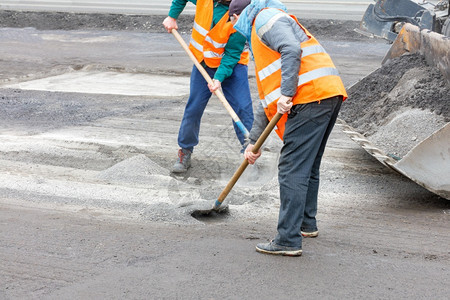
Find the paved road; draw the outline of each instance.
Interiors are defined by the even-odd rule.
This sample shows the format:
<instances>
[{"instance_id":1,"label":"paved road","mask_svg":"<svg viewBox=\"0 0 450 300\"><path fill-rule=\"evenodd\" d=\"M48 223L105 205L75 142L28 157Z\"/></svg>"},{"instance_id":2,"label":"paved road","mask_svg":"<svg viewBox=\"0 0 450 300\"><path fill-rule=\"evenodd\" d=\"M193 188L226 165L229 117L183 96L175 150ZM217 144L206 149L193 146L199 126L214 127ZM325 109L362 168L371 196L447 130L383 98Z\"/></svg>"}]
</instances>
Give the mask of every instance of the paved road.
<instances>
[{"instance_id":1,"label":"paved road","mask_svg":"<svg viewBox=\"0 0 450 300\"><path fill-rule=\"evenodd\" d=\"M276 160L280 141L276 137L267 143L257 168L243 176L227 198L230 202L230 214L222 218L197 221L186 212L188 202L215 199L241 161L229 118L217 100L211 100L202 120L201 142L196 149L191 172L184 177L172 177L167 174L176 153L176 137L185 101L185 97L131 96L0 89L0 299L385 299L447 299L449 294L450 259L449 246L450 201L440 199L411 181L385 168L352 141L336 126L326 150L321 173L320 208L320 237L305 240L303 257L294 259L261 255L254 250L255 244L273 238L279 205L276 178ZM0 68L3 78L27 79L26 74L41 76L63 66L85 67L85 71L101 69L135 72L129 76L165 72L182 75L179 70L193 67L170 35L133 32L83 31L39 31L31 28L19 29L3 28L0 32ZM321 40L348 83L367 74L382 58L382 43L355 41L329 41Z\"/></svg>"},{"instance_id":2,"label":"paved road","mask_svg":"<svg viewBox=\"0 0 450 300\"><path fill-rule=\"evenodd\" d=\"M0 89L0 299L299 299L447 299L449 294L450 259L449 246L450 201L440 199L414 183L382 166L342 132L339 125L334 130L324 156L320 195L320 237L305 241L303 258L293 259L261 255L254 250L255 244L273 238L279 205L275 167L280 140L276 139L266 145L258 167L253 173L246 173L227 198L230 202L230 214L222 218L197 221L188 214L186 204L203 199L210 201L216 197L241 162L230 120L217 100L211 100L202 120L201 142L196 149L191 172L184 177L170 177L166 172L173 162L178 128L186 97L135 96L35 91L15 89ZM188 74L192 65L171 35L124 31L48 30L1 28L0 33L0 84L47 76L64 69L90 71L114 70L135 78L143 74ZM320 40L334 59L347 86L379 65L387 45L381 42Z\"/></svg>"},{"instance_id":3,"label":"paved road","mask_svg":"<svg viewBox=\"0 0 450 300\"><path fill-rule=\"evenodd\" d=\"M3 0L0 5L0 9L23 10L48 11L93 12L125 13L128 14L167 14L171 0L135 0L130 3L117 0L87 0L69 1L65 0L53 1L31 1ZM316 1L304 0L292 0L290 1L284 1L290 12L302 18L335 19L350 20L360 20L368 5L372 2L368 0L320 0ZM194 5L188 4L184 13L194 13Z\"/></svg>"}]
</instances>

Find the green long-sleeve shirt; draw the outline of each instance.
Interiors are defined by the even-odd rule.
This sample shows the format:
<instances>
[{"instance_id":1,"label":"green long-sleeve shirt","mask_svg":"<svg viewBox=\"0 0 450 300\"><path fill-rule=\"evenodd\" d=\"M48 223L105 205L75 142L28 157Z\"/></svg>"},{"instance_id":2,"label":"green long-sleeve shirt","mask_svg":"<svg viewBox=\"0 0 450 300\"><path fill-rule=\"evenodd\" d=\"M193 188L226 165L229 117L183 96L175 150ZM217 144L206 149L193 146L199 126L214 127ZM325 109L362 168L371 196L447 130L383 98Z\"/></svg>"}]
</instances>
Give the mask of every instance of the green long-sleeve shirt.
<instances>
[{"instance_id":1,"label":"green long-sleeve shirt","mask_svg":"<svg viewBox=\"0 0 450 300\"><path fill-rule=\"evenodd\" d=\"M240 59L241 54L245 46L246 38L238 32L234 32L236 33L231 34L227 43L224 50L224 55L221 60L221 62L213 78L222 82L228 77L232 74L234 68ZM168 14L171 18L177 19L186 6L187 2L192 2L190 3L196 4L197 0L173 0ZM211 25L211 28L215 26L228 11L228 6L219 3L215 3L213 11L213 21Z\"/></svg>"}]
</instances>

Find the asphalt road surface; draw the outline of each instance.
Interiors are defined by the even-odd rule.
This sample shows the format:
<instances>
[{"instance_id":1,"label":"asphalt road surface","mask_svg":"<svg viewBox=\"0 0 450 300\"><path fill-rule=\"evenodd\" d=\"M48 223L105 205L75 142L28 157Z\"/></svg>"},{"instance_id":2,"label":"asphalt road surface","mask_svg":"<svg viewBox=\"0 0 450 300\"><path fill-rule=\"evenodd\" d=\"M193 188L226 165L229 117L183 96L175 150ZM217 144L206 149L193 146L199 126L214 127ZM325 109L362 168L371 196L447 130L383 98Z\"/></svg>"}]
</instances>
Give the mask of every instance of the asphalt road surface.
<instances>
[{"instance_id":1,"label":"asphalt road surface","mask_svg":"<svg viewBox=\"0 0 450 300\"><path fill-rule=\"evenodd\" d=\"M219 102L212 97L203 117L200 142L194 153L192 169L184 176L169 175L169 170L176 156L178 130L188 91L187 83L192 64L172 36L165 33L105 30L38 30L31 28L0 28L0 299L362 299L448 299L450 271L450 201L442 199L383 166L345 135L338 124L331 136L323 161L318 215L320 236L303 242L303 257L293 258L264 255L255 251L255 244L274 237L279 204L276 165L280 143L276 136L271 135L257 166L248 169L227 198L230 214L197 220L191 216L190 205L214 201L242 161L229 117ZM343 36L327 37L318 31L317 36L334 60L347 87L376 69L389 45L366 37L347 39ZM257 101L254 78L249 77L256 106ZM170 86L185 92L172 96Z\"/></svg>"}]
</instances>

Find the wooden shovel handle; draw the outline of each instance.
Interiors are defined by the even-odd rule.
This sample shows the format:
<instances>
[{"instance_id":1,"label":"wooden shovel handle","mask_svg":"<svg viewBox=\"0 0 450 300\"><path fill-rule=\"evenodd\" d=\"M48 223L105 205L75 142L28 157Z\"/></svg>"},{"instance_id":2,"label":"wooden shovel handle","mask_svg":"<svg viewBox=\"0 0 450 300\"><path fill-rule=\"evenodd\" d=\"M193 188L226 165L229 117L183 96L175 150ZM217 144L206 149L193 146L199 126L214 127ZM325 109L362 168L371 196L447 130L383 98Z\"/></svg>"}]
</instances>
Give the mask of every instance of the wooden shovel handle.
<instances>
[{"instance_id":1,"label":"wooden shovel handle","mask_svg":"<svg viewBox=\"0 0 450 300\"><path fill-rule=\"evenodd\" d=\"M247 159L245 159L240 166L236 171L232 177L227 185L219 196L214 205L214 207L219 207L221 203L222 203L236 183L248 165L249 164ZM252 152L256 154L264 143L267 138L283 115L277 112L276 114L269 123L254 145Z\"/></svg>"},{"instance_id":2,"label":"wooden shovel handle","mask_svg":"<svg viewBox=\"0 0 450 300\"><path fill-rule=\"evenodd\" d=\"M181 36L176 29L172 29L171 31L174 36L183 48L204 78L209 84L213 84L212 79L203 67L197 60ZM249 138L249 132L228 102L223 94L219 89L214 92L219 99L234 121L243 134L245 138Z\"/></svg>"}]
</instances>

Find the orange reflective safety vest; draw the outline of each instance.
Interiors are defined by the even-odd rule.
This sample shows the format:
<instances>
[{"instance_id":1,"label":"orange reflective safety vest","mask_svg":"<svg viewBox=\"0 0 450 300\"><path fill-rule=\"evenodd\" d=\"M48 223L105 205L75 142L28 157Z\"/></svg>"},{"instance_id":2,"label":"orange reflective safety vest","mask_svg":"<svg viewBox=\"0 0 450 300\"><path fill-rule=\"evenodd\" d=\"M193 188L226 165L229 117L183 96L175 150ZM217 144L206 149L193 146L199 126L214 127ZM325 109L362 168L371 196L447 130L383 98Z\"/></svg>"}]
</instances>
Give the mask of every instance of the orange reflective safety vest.
<instances>
[{"instance_id":1,"label":"orange reflective safety vest","mask_svg":"<svg viewBox=\"0 0 450 300\"><path fill-rule=\"evenodd\" d=\"M228 20L230 18L226 12L219 22L210 30L213 19L213 0L198 0L196 4L196 10L193 29L189 46L190 49L199 63L204 60L207 66L213 68L218 68L225 51L225 47L231 34L236 31ZM249 50L243 50L239 63L245 65L247 65L249 61Z\"/></svg>"},{"instance_id":2,"label":"orange reflective safety vest","mask_svg":"<svg viewBox=\"0 0 450 300\"><path fill-rule=\"evenodd\" d=\"M294 105L314 102L340 95L345 99L347 98L347 93L337 70L330 57L319 43L299 22L295 16L290 15L298 24L305 33L309 39L301 43L302 53L297 90L292 101ZM277 102L281 95L281 54L271 49L262 42L256 32L254 25L252 31L251 40L255 63L256 77L259 95L261 101L268 119L271 120L277 112ZM286 113L277 124L276 131L280 138L283 139L285 124L287 117ZM283 12L272 17L277 18L281 16L290 16ZM275 23L270 19L265 26Z\"/></svg>"}]
</instances>

